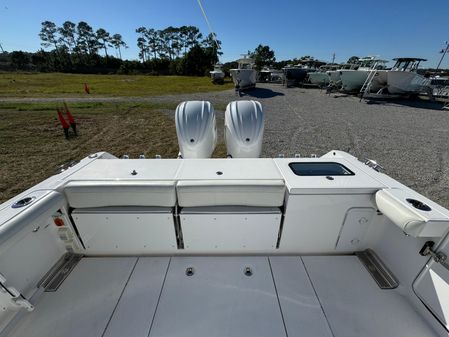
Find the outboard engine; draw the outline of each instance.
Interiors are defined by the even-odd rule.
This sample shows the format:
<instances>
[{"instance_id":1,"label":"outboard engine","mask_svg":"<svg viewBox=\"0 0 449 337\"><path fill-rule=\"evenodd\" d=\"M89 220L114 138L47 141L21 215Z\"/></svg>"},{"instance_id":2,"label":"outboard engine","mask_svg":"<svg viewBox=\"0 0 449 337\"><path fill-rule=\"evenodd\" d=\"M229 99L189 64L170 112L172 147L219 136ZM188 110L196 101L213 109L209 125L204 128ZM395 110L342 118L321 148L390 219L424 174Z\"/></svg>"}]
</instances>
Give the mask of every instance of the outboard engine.
<instances>
[{"instance_id":1,"label":"outboard engine","mask_svg":"<svg viewBox=\"0 0 449 337\"><path fill-rule=\"evenodd\" d=\"M217 139L216 122L214 110L210 102L206 101L187 101L179 104L176 110L175 118L176 124L176 129L180 152L179 156L183 158L210 158L215 148Z\"/></svg>"},{"instance_id":2,"label":"outboard engine","mask_svg":"<svg viewBox=\"0 0 449 337\"><path fill-rule=\"evenodd\" d=\"M264 115L261 104L259 102L250 100L252 101L234 101L228 104L225 113L225 139L228 156L235 158L255 158L259 157L261 152L264 128Z\"/></svg>"}]
</instances>

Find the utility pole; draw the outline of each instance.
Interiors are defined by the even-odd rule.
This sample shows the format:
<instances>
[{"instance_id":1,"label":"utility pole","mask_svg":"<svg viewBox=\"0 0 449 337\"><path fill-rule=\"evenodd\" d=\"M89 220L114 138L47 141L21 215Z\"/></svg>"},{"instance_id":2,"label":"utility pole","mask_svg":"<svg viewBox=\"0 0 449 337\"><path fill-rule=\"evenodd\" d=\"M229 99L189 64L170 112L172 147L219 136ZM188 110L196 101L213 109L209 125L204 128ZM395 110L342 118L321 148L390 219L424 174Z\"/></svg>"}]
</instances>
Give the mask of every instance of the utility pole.
<instances>
[{"instance_id":1,"label":"utility pole","mask_svg":"<svg viewBox=\"0 0 449 337\"><path fill-rule=\"evenodd\" d=\"M449 46L448 41L445 41L445 45L444 49L443 49L439 52L443 54L437 66L436 70L438 70L445 56L449 49Z\"/></svg>"}]
</instances>

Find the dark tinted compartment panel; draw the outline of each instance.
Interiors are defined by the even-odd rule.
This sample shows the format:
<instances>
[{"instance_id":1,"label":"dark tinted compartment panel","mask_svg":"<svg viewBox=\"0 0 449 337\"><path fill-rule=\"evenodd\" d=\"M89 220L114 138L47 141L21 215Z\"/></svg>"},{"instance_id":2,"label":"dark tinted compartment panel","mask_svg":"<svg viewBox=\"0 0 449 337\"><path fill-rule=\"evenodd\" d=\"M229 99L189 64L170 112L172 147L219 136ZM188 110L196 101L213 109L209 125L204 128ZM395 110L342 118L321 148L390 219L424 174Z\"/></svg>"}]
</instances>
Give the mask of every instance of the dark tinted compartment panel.
<instances>
[{"instance_id":1,"label":"dark tinted compartment panel","mask_svg":"<svg viewBox=\"0 0 449 337\"><path fill-rule=\"evenodd\" d=\"M289 165L295 175L302 176L348 176L355 174L343 165L338 163L332 162L298 162L296 163L290 163Z\"/></svg>"}]
</instances>

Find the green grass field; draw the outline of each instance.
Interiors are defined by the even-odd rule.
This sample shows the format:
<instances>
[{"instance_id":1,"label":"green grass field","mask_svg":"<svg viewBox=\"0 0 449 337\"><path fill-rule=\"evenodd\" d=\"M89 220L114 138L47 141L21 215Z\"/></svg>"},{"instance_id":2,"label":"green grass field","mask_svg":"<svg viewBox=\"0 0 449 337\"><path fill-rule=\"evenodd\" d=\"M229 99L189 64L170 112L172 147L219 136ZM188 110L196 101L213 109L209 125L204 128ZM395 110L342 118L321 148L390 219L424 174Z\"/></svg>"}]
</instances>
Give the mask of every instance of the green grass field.
<instances>
[{"instance_id":1,"label":"green grass field","mask_svg":"<svg viewBox=\"0 0 449 337\"><path fill-rule=\"evenodd\" d=\"M20 104L0 104L0 203L8 199L54 174L58 166L73 160L78 160L94 152L106 151L118 156L127 154L136 159L141 153L150 158L158 154L166 158L176 158L178 149L173 112L177 103L171 103L153 105L146 103L109 103L84 103L70 104L69 108L74 116L78 125L79 136L66 140L56 114L54 104L48 103ZM213 156L225 157L225 149L224 144L219 144Z\"/></svg>"},{"instance_id":2,"label":"green grass field","mask_svg":"<svg viewBox=\"0 0 449 337\"><path fill-rule=\"evenodd\" d=\"M161 95L215 91L219 91L232 88L233 84L229 81L222 85L215 85L211 83L210 78L206 77L166 76L126 75L94 75L51 73L0 73L0 97L53 97L57 98L78 97L116 97L120 96L127 97L137 97ZM88 96L84 91L84 83L88 84L91 93Z\"/></svg>"},{"instance_id":3,"label":"green grass field","mask_svg":"<svg viewBox=\"0 0 449 337\"><path fill-rule=\"evenodd\" d=\"M215 91L219 91L231 88L233 84L213 85L208 77L96 75L8 73L0 73L0 98L56 98L47 103L0 103L0 203L54 174L58 166L73 160L78 160L94 152L106 151L118 156L129 154L133 159L142 154L149 158L159 154L165 157L176 158L178 149L173 113L178 102L168 103L131 103L124 98L123 102L70 103L69 107L78 124L79 136L66 140L56 114L56 102L68 97L135 97ZM225 153L224 145L220 143L216 150L215 156L223 157ZM84 91L84 83L88 83L92 94L87 95Z\"/></svg>"}]
</instances>

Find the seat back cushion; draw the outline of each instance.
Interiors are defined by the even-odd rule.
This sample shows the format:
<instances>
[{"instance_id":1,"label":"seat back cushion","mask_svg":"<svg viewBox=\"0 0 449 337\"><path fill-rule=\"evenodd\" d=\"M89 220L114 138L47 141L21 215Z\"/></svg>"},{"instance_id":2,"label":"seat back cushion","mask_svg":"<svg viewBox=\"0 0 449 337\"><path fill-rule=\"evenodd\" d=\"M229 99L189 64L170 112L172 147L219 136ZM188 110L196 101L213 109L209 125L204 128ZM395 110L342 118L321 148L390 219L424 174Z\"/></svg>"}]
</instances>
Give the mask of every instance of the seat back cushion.
<instances>
[{"instance_id":1,"label":"seat back cushion","mask_svg":"<svg viewBox=\"0 0 449 337\"><path fill-rule=\"evenodd\" d=\"M279 207L283 205L285 192L285 185L283 180L223 180L219 181L215 180L187 180L178 182L176 187L179 206L184 207L219 206L248 206L271 207Z\"/></svg>"},{"instance_id":2,"label":"seat back cushion","mask_svg":"<svg viewBox=\"0 0 449 337\"><path fill-rule=\"evenodd\" d=\"M106 207L111 206L145 206L174 207L176 203L175 181L151 181L147 182L137 181L130 182L124 181L106 181L102 182L96 181L78 181L68 183L64 188L64 193L71 207L76 208Z\"/></svg>"}]
</instances>

